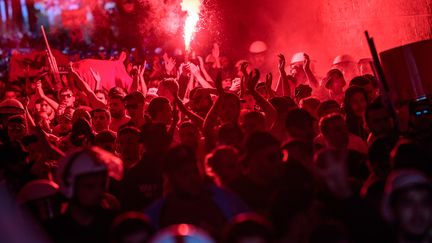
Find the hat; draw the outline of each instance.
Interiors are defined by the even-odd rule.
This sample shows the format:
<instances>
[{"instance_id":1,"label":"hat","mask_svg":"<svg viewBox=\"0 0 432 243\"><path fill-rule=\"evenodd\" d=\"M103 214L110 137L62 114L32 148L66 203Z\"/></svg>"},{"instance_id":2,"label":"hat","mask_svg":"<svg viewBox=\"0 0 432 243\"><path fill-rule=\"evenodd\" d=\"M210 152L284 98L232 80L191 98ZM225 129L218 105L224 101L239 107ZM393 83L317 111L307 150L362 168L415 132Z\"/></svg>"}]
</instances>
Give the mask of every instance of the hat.
<instances>
[{"instance_id":1,"label":"hat","mask_svg":"<svg viewBox=\"0 0 432 243\"><path fill-rule=\"evenodd\" d=\"M257 54L262 53L266 51L267 51L267 45L262 41L254 41L250 46L249 51L250 53Z\"/></svg>"},{"instance_id":2,"label":"hat","mask_svg":"<svg viewBox=\"0 0 432 243\"><path fill-rule=\"evenodd\" d=\"M291 60L291 64L299 63L303 63L305 61L305 57L306 53L304 52L299 52L293 55Z\"/></svg>"},{"instance_id":3,"label":"hat","mask_svg":"<svg viewBox=\"0 0 432 243\"><path fill-rule=\"evenodd\" d=\"M346 54L342 54L344 55L340 55L336 57L335 58L333 62L333 66L334 65L345 63L356 63L355 59L351 56Z\"/></svg>"},{"instance_id":4,"label":"hat","mask_svg":"<svg viewBox=\"0 0 432 243\"><path fill-rule=\"evenodd\" d=\"M23 114L25 109L21 102L16 99L6 99L0 103L0 114Z\"/></svg>"},{"instance_id":5,"label":"hat","mask_svg":"<svg viewBox=\"0 0 432 243\"><path fill-rule=\"evenodd\" d=\"M399 170L391 173L386 181L385 190L382 203L382 211L383 217L388 223L392 223L394 221L394 217L391 206L391 202L395 194L398 192L416 187L417 186L421 186L426 187L432 190L432 181L422 173L416 170Z\"/></svg>"},{"instance_id":6,"label":"hat","mask_svg":"<svg viewBox=\"0 0 432 243\"><path fill-rule=\"evenodd\" d=\"M326 89L330 89L332 77L333 75L337 75L343 77L343 73L338 69L332 69L328 71L325 78L324 78L322 82L324 85ZM343 85L344 87L346 83L344 79L344 83Z\"/></svg>"}]
</instances>

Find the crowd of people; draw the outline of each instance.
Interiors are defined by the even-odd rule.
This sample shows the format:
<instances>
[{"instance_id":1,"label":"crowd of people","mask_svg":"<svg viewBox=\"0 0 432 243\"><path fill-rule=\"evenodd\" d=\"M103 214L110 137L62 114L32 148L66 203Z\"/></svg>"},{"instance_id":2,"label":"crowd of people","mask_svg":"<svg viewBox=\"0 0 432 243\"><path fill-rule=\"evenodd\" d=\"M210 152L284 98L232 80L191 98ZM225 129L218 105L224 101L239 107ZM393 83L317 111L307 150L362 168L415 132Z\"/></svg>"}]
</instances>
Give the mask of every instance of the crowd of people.
<instances>
[{"instance_id":1,"label":"crowd of people","mask_svg":"<svg viewBox=\"0 0 432 243\"><path fill-rule=\"evenodd\" d=\"M278 74L265 73L271 61L265 59L263 43L254 43L251 47L251 60L229 60L216 43L208 56L201 57L192 53L180 60L165 53L151 57L119 58L132 81L127 87L92 85L71 65L62 72L59 81L50 71L9 81L6 74L2 79L0 94L0 184L0 207L8 198L13 201L11 221L18 222L12 231L0 223L2 242L34 242L37 236L45 242L113 242L117 243L170 242L375 242L423 243L432 241L432 210L432 136L431 115L417 113L412 102L392 103L371 70L371 60L354 60L348 55L339 56L322 80L316 73L307 53L297 53L288 64L283 54L276 57ZM96 84L105 82L97 73L91 72ZM101 49L100 59L110 59L110 54ZM16 241L28 234L30 241Z\"/></svg>"}]
</instances>

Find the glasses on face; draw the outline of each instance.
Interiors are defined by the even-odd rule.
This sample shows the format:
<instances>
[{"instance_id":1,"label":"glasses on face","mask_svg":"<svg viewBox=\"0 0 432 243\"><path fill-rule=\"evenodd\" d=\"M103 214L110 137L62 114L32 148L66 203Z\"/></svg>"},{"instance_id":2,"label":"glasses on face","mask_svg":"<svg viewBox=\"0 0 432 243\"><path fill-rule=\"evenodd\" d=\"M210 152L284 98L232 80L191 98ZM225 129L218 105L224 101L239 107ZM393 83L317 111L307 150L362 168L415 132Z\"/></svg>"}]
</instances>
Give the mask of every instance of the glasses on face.
<instances>
[{"instance_id":1,"label":"glasses on face","mask_svg":"<svg viewBox=\"0 0 432 243\"><path fill-rule=\"evenodd\" d=\"M72 94L68 93L70 94L61 94L60 97L64 99L69 98L73 97L72 96Z\"/></svg>"}]
</instances>

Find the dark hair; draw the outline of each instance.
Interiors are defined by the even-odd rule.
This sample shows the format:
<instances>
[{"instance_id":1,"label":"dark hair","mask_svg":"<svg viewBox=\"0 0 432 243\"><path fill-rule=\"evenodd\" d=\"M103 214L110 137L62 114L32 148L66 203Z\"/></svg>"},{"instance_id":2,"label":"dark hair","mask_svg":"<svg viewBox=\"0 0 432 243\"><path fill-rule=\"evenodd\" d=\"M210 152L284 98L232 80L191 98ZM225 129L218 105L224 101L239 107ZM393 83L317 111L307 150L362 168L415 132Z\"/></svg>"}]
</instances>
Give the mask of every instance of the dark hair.
<instances>
[{"instance_id":1,"label":"dark hair","mask_svg":"<svg viewBox=\"0 0 432 243\"><path fill-rule=\"evenodd\" d=\"M113 131L107 130L106 130L99 132L95 137L95 142L96 144L105 143L114 143L116 139L116 135Z\"/></svg>"},{"instance_id":2,"label":"dark hair","mask_svg":"<svg viewBox=\"0 0 432 243\"><path fill-rule=\"evenodd\" d=\"M352 86L358 86L363 87L369 84L371 84L371 80L363 76L358 76L354 77L350 82L349 84L350 88Z\"/></svg>"},{"instance_id":3,"label":"dark hair","mask_svg":"<svg viewBox=\"0 0 432 243\"><path fill-rule=\"evenodd\" d=\"M163 169L164 173L170 174L174 174L175 173L185 166L190 165L198 166L197 165L197 163L195 154L194 150L190 148L187 146L181 145L177 145L179 146L174 147L169 150L168 151L165 158Z\"/></svg>"},{"instance_id":4,"label":"dark hair","mask_svg":"<svg viewBox=\"0 0 432 243\"><path fill-rule=\"evenodd\" d=\"M331 123L336 120L341 120L339 121L345 122L345 120L343 116L340 114L335 113L324 116L320 119L319 126L321 133L326 134L328 133L328 127L330 124Z\"/></svg>"},{"instance_id":5,"label":"dark hair","mask_svg":"<svg viewBox=\"0 0 432 243\"><path fill-rule=\"evenodd\" d=\"M308 126L312 126L314 119L305 109L297 108L298 109L294 109L289 112L288 113L285 122L285 126L287 129L292 128L296 128L300 129L305 127Z\"/></svg>"},{"instance_id":6,"label":"dark hair","mask_svg":"<svg viewBox=\"0 0 432 243\"><path fill-rule=\"evenodd\" d=\"M292 98L283 96L285 97L274 97L269 100L270 104L271 103L278 113L278 114L282 114L287 112L292 109L297 108L298 108L297 104L295 102Z\"/></svg>"},{"instance_id":7,"label":"dark hair","mask_svg":"<svg viewBox=\"0 0 432 243\"><path fill-rule=\"evenodd\" d=\"M59 95L63 93L68 91L72 92L73 95L73 92L71 88L67 87L64 87L60 89L59 94Z\"/></svg>"},{"instance_id":8,"label":"dark hair","mask_svg":"<svg viewBox=\"0 0 432 243\"><path fill-rule=\"evenodd\" d=\"M332 108L341 110L341 108L337 101L333 100L327 100L320 103L317 109L317 114L319 119L320 118L326 115L327 115L328 110L332 109L334 109Z\"/></svg>"},{"instance_id":9,"label":"dark hair","mask_svg":"<svg viewBox=\"0 0 432 243\"><path fill-rule=\"evenodd\" d=\"M137 91L133 91L135 92L130 93L124 97L123 102L126 102L132 100L137 101L138 103L143 105L145 101L145 97L144 96L141 92Z\"/></svg>"},{"instance_id":10,"label":"dark hair","mask_svg":"<svg viewBox=\"0 0 432 243\"><path fill-rule=\"evenodd\" d=\"M122 88L118 87L114 87L110 89L108 93L108 97L111 99L115 99L116 98L121 99L123 100L126 95L126 93Z\"/></svg>"},{"instance_id":11,"label":"dark hair","mask_svg":"<svg viewBox=\"0 0 432 243\"><path fill-rule=\"evenodd\" d=\"M151 118L154 119L155 119L159 111L160 112L162 110L163 106L168 104L169 106L169 101L167 98L163 97L157 97L153 99L152 99L149 105L148 106L147 111Z\"/></svg>"},{"instance_id":12,"label":"dark hair","mask_svg":"<svg viewBox=\"0 0 432 243\"><path fill-rule=\"evenodd\" d=\"M109 118L110 120L111 115L109 111L107 109L101 108L95 108L97 109L93 109L90 113L90 114L92 118L94 117L96 112L103 112L108 120Z\"/></svg>"},{"instance_id":13,"label":"dark hair","mask_svg":"<svg viewBox=\"0 0 432 243\"><path fill-rule=\"evenodd\" d=\"M266 148L273 145L280 146L280 141L273 136L273 135L267 132L255 132L250 135L247 139L245 145L245 151L247 154L251 154Z\"/></svg>"},{"instance_id":14,"label":"dark hair","mask_svg":"<svg viewBox=\"0 0 432 243\"><path fill-rule=\"evenodd\" d=\"M344 108L346 115L346 121L348 129L350 132L360 137L364 140L366 140L368 135L366 131L364 130L363 125L363 120L356 117L351 108L350 102L352 97L357 93L361 93L364 97L367 104L368 102L368 97L366 92L362 87L356 86L352 86L347 89L345 93L344 104Z\"/></svg>"},{"instance_id":15,"label":"dark hair","mask_svg":"<svg viewBox=\"0 0 432 243\"><path fill-rule=\"evenodd\" d=\"M169 146L171 142L171 138L167 132L166 127L166 125L161 123L148 123L141 127L141 140L148 151L151 150L163 150L169 147Z\"/></svg>"},{"instance_id":16,"label":"dark hair","mask_svg":"<svg viewBox=\"0 0 432 243\"><path fill-rule=\"evenodd\" d=\"M130 126L127 126L120 128L117 133L117 137L128 134L133 134L139 137L141 132L138 128Z\"/></svg>"}]
</instances>

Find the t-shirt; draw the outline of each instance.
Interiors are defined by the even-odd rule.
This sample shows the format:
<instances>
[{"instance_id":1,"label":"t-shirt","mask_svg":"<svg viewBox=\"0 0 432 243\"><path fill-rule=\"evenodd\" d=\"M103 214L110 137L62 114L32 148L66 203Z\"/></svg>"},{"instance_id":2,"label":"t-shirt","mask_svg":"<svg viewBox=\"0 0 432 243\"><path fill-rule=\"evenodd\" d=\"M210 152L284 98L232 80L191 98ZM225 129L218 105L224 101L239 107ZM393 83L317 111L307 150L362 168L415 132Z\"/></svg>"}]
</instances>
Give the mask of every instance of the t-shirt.
<instances>
[{"instance_id":1,"label":"t-shirt","mask_svg":"<svg viewBox=\"0 0 432 243\"><path fill-rule=\"evenodd\" d=\"M114 211L104 209L100 209L96 212L96 216L91 224L86 226L78 224L71 216L68 212L46 223L45 227L48 234L51 238L53 242L70 243L74 243L78 242L83 243L102 243L110 242L108 233L111 227L111 224L116 215Z\"/></svg>"},{"instance_id":2,"label":"t-shirt","mask_svg":"<svg viewBox=\"0 0 432 243\"><path fill-rule=\"evenodd\" d=\"M123 179L119 184L119 190L114 193L120 201L123 209L128 210L140 210L146 207L156 199L162 196L163 188L163 178L162 171L163 155L159 154L154 155L144 154L142 160L137 165L126 171Z\"/></svg>"}]
</instances>

